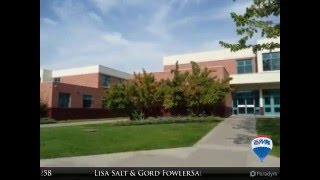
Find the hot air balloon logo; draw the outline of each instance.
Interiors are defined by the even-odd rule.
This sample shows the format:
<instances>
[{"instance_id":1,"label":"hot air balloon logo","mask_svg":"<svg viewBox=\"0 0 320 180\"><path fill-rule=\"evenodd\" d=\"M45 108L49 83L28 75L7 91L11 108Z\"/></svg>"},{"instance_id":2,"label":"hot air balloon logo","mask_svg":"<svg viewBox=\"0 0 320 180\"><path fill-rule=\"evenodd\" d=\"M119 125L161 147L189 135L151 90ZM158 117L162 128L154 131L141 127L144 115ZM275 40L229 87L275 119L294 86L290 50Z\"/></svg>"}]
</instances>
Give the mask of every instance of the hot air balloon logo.
<instances>
[{"instance_id":1,"label":"hot air balloon logo","mask_svg":"<svg viewBox=\"0 0 320 180\"><path fill-rule=\"evenodd\" d=\"M273 145L272 140L267 136L257 136L252 140L251 144L253 152L257 155L260 160L261 165L263 165L265 157L269 154L272 149Z\"/></svg>"}]
</instances>

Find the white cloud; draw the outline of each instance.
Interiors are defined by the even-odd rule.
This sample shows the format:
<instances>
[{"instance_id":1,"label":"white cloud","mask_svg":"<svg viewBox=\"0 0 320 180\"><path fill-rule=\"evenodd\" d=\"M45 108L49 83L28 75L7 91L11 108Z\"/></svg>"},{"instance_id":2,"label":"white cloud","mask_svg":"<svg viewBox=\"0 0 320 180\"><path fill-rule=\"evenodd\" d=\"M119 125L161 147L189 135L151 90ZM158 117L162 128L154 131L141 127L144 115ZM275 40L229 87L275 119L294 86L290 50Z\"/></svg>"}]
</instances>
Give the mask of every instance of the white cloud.
<instances>
[{"instance_id":1,"label":"white cloud","mask_svg":"<svg viewBox=\"0 0 320 180\"><path fill-rule=\"evenodd\" d=\"M235 12L237 14L244 14L246 10L246 8L252 5L253 4L252 0L245 0L247 1L241 0L239 0L232 3L228 6L224 7L220 9L215 13L208 17L211 19L222 19L231 18L230 14L231 12Z\"/></svg>"},{"instance_id":2,"label":"white cloud","mask_svg":"<svg viewBox=\"0 0 320 180\"><path fill-rule=\"evenodd\" d=\"M173 34L172 26L175 22L181 33L187 34L191 31L181 26L205 17L208 14L191 16L176 22L176 19L172 19L171 13L176 10L177 4L165 3L169 1L156 1L148 10L136 12L137 18L125 17L125 20L130 19L130 24L134 24L134 29L127 28L129 23L124 22L112 23L117 22L111 19L118 18L117 13L109 13L113 8L117 8L123 5L121 0L113 1L106 0L102 1L95 0L87 1L94 3L95 7L99 8L98 12L91 9L81 1L73 0L67 0L63 1L56 1L52 8L54 15L58 19L50 19L46 17L41 17L40 34L40 47L41 67L48 69L59 69L99 64L131 73L134 71L141 71L142 67L149 71L162 71L162 57L169 54L184 53L191 51L201 51L211 49L219 48L217 39L221 38L213 34L210 40L193 40L186 42L178 41L177 34ZM124 9L148 2L151 1L134 0L136 1L127 0ZM185 0L180 2L176 1L175 3L181 3L179 7L184 7L193 1Z\"/></svg>"},{"instance_id":3,"label":"white cloud","mask_svg":"<svg viewBox=\"0 0 320 180\"><path fill-rule=\"evenodd\" d=\"M120 4L121 1L119 0L91 0L96 7L97 8L103 13L106 13L113 8Z\"/></svg>"},{"instance_id":4,"label":"white cloud","mask_svg":"<svg viewBox=\"0 0 320 180\"><path fill-rule=\"evenodd\" d=\"M113 45L128 45L129 43L129 41L124 38L123 37L121 33L117 32L113 32L111 33L107 33L102 35L103 40L104 40L109 43Z\"/></svg>"},{"instance_id":5,"label":"white cloud","mask_svg":"<svg viewBox=\"0 0 320 180\"><path fill-rule=\"evenodd\" d=\"M146 30L151 33L164 39L169 39L170 37L169 33L167 28L168 28L167 18L171 9L171 6L165 4L158 8L158 10L153 14L155 14L150 20L148 26L147 24Z\"/></svg>"},{"instance_id":6,"label":"white cloud","mask_svg":"<svg viewBox=\"0 0 320 180\"><path fill-rule=\"evenodd\" d=\"M103 24L103 21L102 17L93 12L89 12L88 15L91 19L92 17L92 21L93 20L99 24Z\"/></svg>"},{"instance_id":7,"label":"white cloud","mask_svg":"<svg viewBox=\"0 0 320 180\"><path fill-rule=\"evenodd\" d=\"M130 40L124 37L127 35L117 31L112 31L107 28L102 28L99 24L104 23L102 17L86 9L80 4L75 1L68 1L57 4L53 7L54 12L59 18L61 25L51 28L45 23L40 26L40 63L42 68L51 69L59 69L99 64L118 69L131 73L134 71L140 71L144 67L148 71L158 71L162 69L162 60L163 52L161 46L161 42L156 42L137 40Z\"/></svg>"},{"instance_id":8,"label":"white cloud","mask_svg":"<svg viewBox=\"0 0 320 180\"><path fill-rule=\"evenodd\" d=\"M252 1L244 0L239 0L233 3L232 3L227 6L219 8L215 8L212 10L207 11L202 13L188 16L181 19L177 20L171 24L170 23L170 28L179 28L182 26L186 26L195 23L195 22L208 21L220 20L231 19L230 13L233 12L238 13L236 14L241 14L245 13L247 7L249 7L252 3Z\"/></svg>"},{"instance_id":9,"label":"white cloud","mask_svg":"<svg viewBox=\"0 0 320 180\"><path fill-rule=\"evenodd\" d=\"M57 25L57 22L49 18L40 18L40 22L42 22L46 24L46 25L50 25L53 26Z\"/></svg>"}]
</instances>

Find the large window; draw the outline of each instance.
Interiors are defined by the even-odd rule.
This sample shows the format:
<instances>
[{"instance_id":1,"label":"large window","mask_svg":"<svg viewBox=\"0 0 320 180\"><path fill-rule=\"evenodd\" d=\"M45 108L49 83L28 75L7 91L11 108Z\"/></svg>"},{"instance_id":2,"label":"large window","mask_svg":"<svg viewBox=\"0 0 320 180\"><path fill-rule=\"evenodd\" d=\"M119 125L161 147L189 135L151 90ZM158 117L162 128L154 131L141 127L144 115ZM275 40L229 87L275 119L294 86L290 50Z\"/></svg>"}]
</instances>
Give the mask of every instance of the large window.
<instances>
[{"instance_id":1,"label":"large window","mask_svg":"<svg viewBox=\"0 0 320 180\"><path fill-rule=\"evenodd\" d=\"M92 106L92 95L83 95L83 108L91 108Z\"/></svg>"},{"instance_id":2,"label":"large window","mask_svg":"<svg viewBox=\"0 0 320 180\"><path fill-rule=\"evenodd\" d=\"M102 86L107 87L109 87L110 81L110 77L106 75L102 75Z\"/></svg>"},{"instance_id":3,"label":"large window","mask_svg":"<svg viewBox=\"0 0 320 180\"><path fill-rule=\"evenodd\" d=\"M71 105L70 94L68 93L59 93L59 97L58 104L59 108L67 108L71 107Z\"/></svg>"},{"instance_id":4,"label":"large window","mask_svg":"<svg viewBox=\"0 0 320 180\"><path fill-rule=\"evenodd\" d=\"M238 74L251 73L253 72L252 61L252 59L247 59L245 60L238 60L237 63L237 72Z\"/></svg>"},{"instance_id":5,"label":"large window","mask_svg":"<svg viewBox=\"0 0 320 180\"><path fill-rule=\"evenodd\" d=\"M274 52L270 53L264 53L262 54L263 60L263 70L266 71L280 70L280 52Z\"/></svg>"}]
</instances>

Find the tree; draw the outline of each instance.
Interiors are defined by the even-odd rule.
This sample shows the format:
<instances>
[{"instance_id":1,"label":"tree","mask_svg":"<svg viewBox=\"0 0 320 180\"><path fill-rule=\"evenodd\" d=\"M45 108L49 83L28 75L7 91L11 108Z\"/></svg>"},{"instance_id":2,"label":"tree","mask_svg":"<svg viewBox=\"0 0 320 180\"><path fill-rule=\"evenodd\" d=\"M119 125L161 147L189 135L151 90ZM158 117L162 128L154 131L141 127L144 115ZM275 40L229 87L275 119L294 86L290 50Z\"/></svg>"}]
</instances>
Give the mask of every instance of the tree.
<instances>
[{"instance_id":1,"label":"tree","mask_svg":"<svg viewBox=\"0 0 320 180\"><path fill-rule=\"evenodd\" d=\"M223 99L229 91L229 86L225 86L229 81L229 79L222 81L221 82L210 76L211 71L205 68L203 72L196 63L192 62L192 69L191 73L187 72L180 72L177 61L175 69L171 71L173 78L159 81L156 81L152 73L147 73L144 69L142 73L134 74L134 79L122 84L112 84L108 90L106 90L102 101L105 108L112 110L121 110L125 111L130 115L131 119L143 119L149 116L156 116L161 115L160 112L165 109L170 111L174 115L181 114L185 115L189 111L198 116L203 108L208 106L212 109L215 104L222 101Z\"/></svg>"},{"instance_id":2,"label":"tree","mask_svg":"<svg viewBox=\"0 0 320 180\"><path fill-rule=\"evenodd\" d=\"M142 74L138 73L138 74L134 73L134 79L133 84L134 82L133 93L133 103L136 108L137 111L140 112L140 116L142 114L148 115L149 114L153 114L154 109L158 107L162 103L161 100L161 96L158 96L158 87L159 83L155 81L154 75L151 73L147 73L144 69Z\"/></svg>"},{"instance_id":3,"label":"tree","mask_svg":"<svg viewBox=\"0 0 320 180\"><path fill-rule=\"evenodd\" d=\"M161 96L158 95L158 85L159 83L155 81L154 77L151 73L147 73L144 69L142 74L138 73L138 74L134 73L134 79L128 82L119 84L112 84L108 90L106 90L103 99L102 99L104 107L108 109L113 109L126 111L129 114L131 118L136 119L144 119L145 115L152 114L155 108L162 105ZM140 116L138 118L133 116Z\"/></svg>"},{"instance_id":4,"label":"tree","mask_svg":"<svg viewBox=\"0 0 320 180\"><path fill-rule=\"evenodd\" d=\"M178 60L176 63L175 69L171 70L171 72L173 75L173 79L171 80L167 79L165 82L165 85L162 90L164 90L164 100L163 105L166 109L170 109L174 114L178 113L183 113L186 109L187 100L186 95L186 85L187 81L186 80L189 74L188 72L180 72L179 69Z\"/></svg>"},{"instance_id":5,"label":"tree","mask_svg":"<svg viewBox=\"0 0 320 180\"><path fill-rule=\"evenodd\" d=\"M231 49L232 52L237 51L248 48L252 48L253 52L255 53L258 51L265 49L272 50L276 48L280 48L280 43L268 43L252 45L253 44L247 44L247 41L252 38L255 33L261 32L261 37L271 38L275 38L280 37L280 23L274 22L270 20L262 20L263 18L267 18L271 16L278 17L280 16L280 0L253 0L253 4L250 7L246 8L246 12L242 15L238 15L232 11L231 16L236 24L237 28L237 34L243 37L235 44L231 44L221 41L218 43L223 47Z\"/></svg>"},{"instance_id":6,"label":"tree","mask_svg":"<svg viewBox=\"0 0 320 180\"><path fill-rule=\"evenodd\" d=\"M214 71L206 69L205 67L203 71L195 62L191 62L192 66L192 71L187 78L187 105L190 111L193 115L199 116L203 112L206 107L210 107L212 109L215 104L222 102L226 95L230 92L230 87L229 89L228 83L231 79L226 79L221 81L216 79L216 77L211 77L210 74Z\"/></svg>"}]
</instances>

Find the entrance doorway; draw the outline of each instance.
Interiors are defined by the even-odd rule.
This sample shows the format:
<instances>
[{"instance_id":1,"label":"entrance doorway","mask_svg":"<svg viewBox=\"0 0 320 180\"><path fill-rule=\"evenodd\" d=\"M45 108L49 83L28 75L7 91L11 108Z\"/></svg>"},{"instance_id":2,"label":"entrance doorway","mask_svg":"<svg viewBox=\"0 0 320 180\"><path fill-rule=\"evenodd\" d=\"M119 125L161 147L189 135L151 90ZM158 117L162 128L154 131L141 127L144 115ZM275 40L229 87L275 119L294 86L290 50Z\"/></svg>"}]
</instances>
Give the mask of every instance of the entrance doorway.
<instances>
[{"instance_id":1,"label":"entrance doorway","mask_svg":"<svg viewBox=\"0 0 320 180\"><path fill-rule=\"evenodd\" d=\"M234 94L233 101L233 114L246 115L255 114L259 113L259 105L258 92L254 91L243 91L241 92L237 92Z\"/></svg>"},{"instance_id":2,"label":"entrance doorway","mask_svg":"<svg viewBox=\"0 0 320 180\"><path fill-rule=\"evenodd\" d=\"M263 93L263 99L264 111L265 115L280 115L280 90L264 90Z\"/></svg>"}]
</instances>

